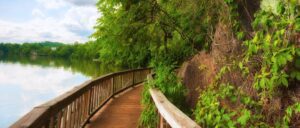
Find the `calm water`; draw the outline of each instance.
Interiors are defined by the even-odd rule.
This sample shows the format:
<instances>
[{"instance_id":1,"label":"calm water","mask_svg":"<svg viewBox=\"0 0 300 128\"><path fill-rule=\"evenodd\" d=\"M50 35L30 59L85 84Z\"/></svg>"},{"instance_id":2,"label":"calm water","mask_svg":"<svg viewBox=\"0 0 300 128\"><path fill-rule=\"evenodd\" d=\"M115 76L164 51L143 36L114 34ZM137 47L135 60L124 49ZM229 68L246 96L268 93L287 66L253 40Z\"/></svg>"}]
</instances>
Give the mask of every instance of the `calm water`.
<instances>
[{"instance_id":1,"label":"calm water","mask_svg":"<svg viewBox=\"0 0 300 128\"><path fill-rule=\"evenodd\" d=\"M0 57L0 128L4 128L9 126L21 117L28 112L34 107L43 103L67 91L89 79L99 76L106 73L118 70L120 69L115 68L110 68L103 66L98 63L90 61L76 60L70 60L47 58L29 58L7 57Z\"/></svg>"}]
</instances>

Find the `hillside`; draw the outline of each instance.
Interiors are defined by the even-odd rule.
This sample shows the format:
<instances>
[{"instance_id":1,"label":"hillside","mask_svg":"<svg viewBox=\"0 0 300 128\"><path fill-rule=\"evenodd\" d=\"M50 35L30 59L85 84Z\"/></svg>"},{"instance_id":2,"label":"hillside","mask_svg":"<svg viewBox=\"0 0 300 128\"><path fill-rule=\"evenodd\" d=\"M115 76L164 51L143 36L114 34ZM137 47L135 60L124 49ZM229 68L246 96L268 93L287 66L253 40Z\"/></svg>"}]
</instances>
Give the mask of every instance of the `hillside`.
<instances>
[{"instance_id":1,"label":"hillside","mask_svg":"<svg viewBox=\"0 0 300 128\"><path fill-rule=\"evenodd\" d=\"M238 8L238 15L237 20L240 24L241 31L245 33L245 37L240 38L238 33L234 32L228 24L220 22L215 26L214 38L211 45L211 49L205 52L200 52L184 63L180 69L179 75L182 80L184 85L189 89L188 94L187 101L190 107L195 109L193 117L203 126L209 127L221 125L242 127L240 126L271 127L300 127L299 114L300 110L299 105L300 99L299 54L293 54L293 50L299 50L300 39L298 30L289 30L292 28L281 27L284 36L274 34L280 28L275 24L280 24L282 19L273 18L274 22L268 20L269 26L261 26L255 28L255 22L259 22L263 23L258 15L262 13L267 0L259 4L259 1L253 1L244 3L241 1L237 2ZM277 43L285 40L288 30L292 33L288 39L289 45L281 45L272 47L273 43ZM256 47L246 43L256 43L255 40L258 40ZM212 122L212 117L217 118L218 122ZM214 104L219 104L211 108L206 108ZM299 19L299 7L296 15ZM231 120L226 119L224 116L231 117ZM261 45L259 49L260 41L264 41ZM288 51L290 45L292 51ZM277 15L278 18L285 17ZM279 57L284 50L282 57ZM267 1L271 3L277 1ZM254 49L256 51L248 51ZM261 33L262 29L264 33Z\"/></svg>"},{"instance_id":2,"label":"hillside","mask_svg":"<svg viewBox=\"0 0 300 128\"><path fill-rule=\"evenodd\" d=\"M59 42L53 42L49 41L43 41L45 42L40 42L36 43L42 45L40 46L51 47L56 47L63 46L66 44Z\"/></svg>"},{"instance_id":3,"label":"hillside","mask_svg":"<svg viewBox=\"0 0 300 128\"><path fill-rule=\"evenodd\" d=\"M65 44L60 42L56 42L45 41L41 42L23 43L20 44L14 43L0 43L0 55L9 56L33 56L31 55L38 56L42 56L55 57L69 59L75 58L86 59L93 59L98 57L99 55L99 44L98 44L94 42L87 42L83 44L76 43L72 44Z\"/></svg>"},{"instance_id":4,"label":"hillside","mask_svg":"<svg viewBox=\"0 0 300 128\"><path fill-rule=\"evenodd\" d=\"M296 0L189 0L170 1L166 0L158 0L136 1L129 0L119 1L102 0L97 3L98 10L104 15L97 20L95 32L92 36L100 46L99 55L100 60L106 64L114 64L130 68L151 66L156 74L155 79L147 82L144 89L142 102L145 107L140 120L141 126L146 127L157 127L157 113L155 113L155 107L151 101L148 88L159 88L169 100L191 117L202 127L299 127L300 109L299 85L300 77L300 2ZM178 79L175 69L180 66Z\"/></svg>"}]
</instances>

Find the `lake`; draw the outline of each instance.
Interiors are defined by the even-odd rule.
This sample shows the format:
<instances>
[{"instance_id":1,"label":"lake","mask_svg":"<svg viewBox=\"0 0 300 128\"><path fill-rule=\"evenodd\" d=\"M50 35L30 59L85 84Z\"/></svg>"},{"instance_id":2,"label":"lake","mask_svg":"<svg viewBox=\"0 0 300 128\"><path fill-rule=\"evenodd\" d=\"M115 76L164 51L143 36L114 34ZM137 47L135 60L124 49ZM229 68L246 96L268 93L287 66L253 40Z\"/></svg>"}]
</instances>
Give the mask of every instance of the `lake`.
<instances>
[{"instance_id":1,"label":"lake","mask_svg":"<svg viewBox=\"0 0 300 128\"><path fill-rule=\"evenodd\" d=\"M107 73L120 70L119 68L111 67L104 66L99 63L91 61L83 60L70 60L53 58L39 57L33 57L29 58L23 57L0 57L0 128L8 127L29 111L34 107L46 102L64 93L87 80L94 78Z\"/></svg>"}]
</instances>

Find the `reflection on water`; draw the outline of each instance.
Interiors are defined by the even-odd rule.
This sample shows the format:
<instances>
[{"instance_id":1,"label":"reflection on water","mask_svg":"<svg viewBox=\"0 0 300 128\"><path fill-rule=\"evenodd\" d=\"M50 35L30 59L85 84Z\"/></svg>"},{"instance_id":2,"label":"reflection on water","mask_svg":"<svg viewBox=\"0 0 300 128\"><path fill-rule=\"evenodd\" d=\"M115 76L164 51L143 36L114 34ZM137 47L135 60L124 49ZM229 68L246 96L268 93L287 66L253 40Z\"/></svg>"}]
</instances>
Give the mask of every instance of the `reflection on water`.
<instances>
[{"instance_id":1,"label":"reflection on water","mask_svg":"<svg viewBox=\"0 0 300 128\"><path fill-rule=\"evenodd\" d=\"M77 60L70 60L47 58L29 58L7 57L0 57L0 127L7 127L29 111L35 106L39 105L71 89L75 86L80 84L87 80L101 75L109 72L119 70L116 68L110 68L91 61Z\"/></svg>"}]
</instances>

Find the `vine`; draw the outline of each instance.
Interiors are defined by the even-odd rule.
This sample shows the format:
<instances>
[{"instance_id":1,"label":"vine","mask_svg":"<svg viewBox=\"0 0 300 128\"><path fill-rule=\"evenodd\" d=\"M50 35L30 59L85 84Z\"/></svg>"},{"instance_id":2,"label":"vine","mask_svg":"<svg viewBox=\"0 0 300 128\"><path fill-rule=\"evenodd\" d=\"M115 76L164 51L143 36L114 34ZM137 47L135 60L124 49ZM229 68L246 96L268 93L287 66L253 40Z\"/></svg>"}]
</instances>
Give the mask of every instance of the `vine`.
<instances>
[{"instance_id":1,"label":"vine","mask_svg":"<svg viewBox=\"0 0 300 128\"><path fill-rule=\"evenodd\" d=\"M288 89L293 81L300 81L300 58L299 37L297 37L300 31L300 3L296 0L262 0L261 5L261 10L255 14L255 20L253 21L254 35L252 39L244 41L245 50L242 60L229 67L227 66L223 67L217 75L213 84L201 92L199 98L194 114L197 122L206 127L289 127L290 122L294 114L298 114L300 110L299 100L292 105L287 104L285 108L285 113L283 117L276 117L276 123L271 123L263 113L263 109L266 102L270 101L273 97L279 94L282 88ZM251 97L244 93L241 88L247 85L235 86L229 83L225 84L222 81L223 74L231 72L230 69L234 69L237 67L242 71L243 77L252 74L254 75L252 87L258 93L257 97ZM243 32L238 32L239 23L233 22L232 25L232 30L238 34L236 34L238 39L243 39ZM230 13L235 14L235 2L232 0L224 0L229 7ZM236 14L230 17L236 17Z\"/></svg>"},{"instance_id":2,"label":"vine","mask_svg":"<svg viewBox=\"0 0 300 128\"><path fill-rule=\"evenodd\" d=\"M287 70L288 64L293 62L296 59L297 55L296 51L299 51L292 39L292 34L296 32L295 26L297 17L298 13L298 10L296 10L296 3L290 2L278 1L277 5L278 11L273 12L269 12L265 9L258 13L257 12L256 18L253 24L257 31L253 39L249 40L244 43L247 48L244 59L244 63L249 63L250 61L254 61L261 65L260 70L256 73L255 78L254 87L267 95L271 94L275 89L281 86L288 87L288 80L290 77L289 71ZM299 72L297 70L294 74L297 79Z\"/></svg>"},{"instance_id":3,"label":"vine","mask_svg":"<svg viewBox=\"0 0 300 128\"><path fill-rule=\"evenodd\" d=\"M286 114L285 115L283 118L283 122L282 123L284 128L288 128L289 127L289 123L291 120L291 118L293 115L294 114L300 113L300 103L295 103L295 104L288 107L285 111Z\"/></svg>"}]
</instances>

